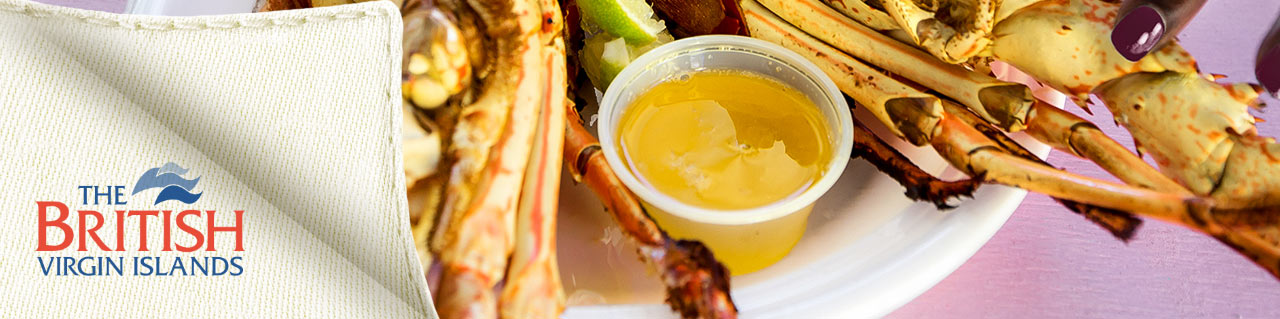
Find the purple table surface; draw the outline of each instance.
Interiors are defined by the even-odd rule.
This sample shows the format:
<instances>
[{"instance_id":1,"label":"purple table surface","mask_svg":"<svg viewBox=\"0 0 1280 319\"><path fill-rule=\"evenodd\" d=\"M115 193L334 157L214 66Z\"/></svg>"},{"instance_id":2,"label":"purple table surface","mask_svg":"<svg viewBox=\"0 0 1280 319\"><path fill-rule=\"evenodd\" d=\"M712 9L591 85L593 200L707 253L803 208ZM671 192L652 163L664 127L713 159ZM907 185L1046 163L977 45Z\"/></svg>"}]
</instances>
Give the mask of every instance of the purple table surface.
<instances>
[{"instance_id":1,"label":"purple table surface","mask_svg":"<svg viewBox=\"0 0 1280 319\"><path fill-rule=\"evenodd\" d=\"M1183 228L1152 220L1146 221L1133 240L1125 244L1079 216L1072 213L1042 194L1029 194L1000 231L964 265L926 293L888 316L892 318L963 318L986 317L1013 318L1075 318L1082 317L1131 318L1280 318L1280 281L1212 238ZM1280 14L1280 0L1229 0L1210 2L1180 35L1181 44L1196 57L1203 71L1228 75L1227 81L1257 82L1252 69L1257 47L1267 28ZM1095 164L1055 150L1049 157L1049 163L1075 173L1114 180ZM1114 125L1106 108L1095 105L1092 116L1069 104L1067 109L1092 121L1122 144L1132 144L1128 131ZM47 3L112 12L124 11L124 0L40 0ZM1280 136L1280 113L1254 113L1267 121L1258 125L1265 136ZM1266 97L1266 104L1279 105L1274 98Z\"/></svg>"}]
</instances>

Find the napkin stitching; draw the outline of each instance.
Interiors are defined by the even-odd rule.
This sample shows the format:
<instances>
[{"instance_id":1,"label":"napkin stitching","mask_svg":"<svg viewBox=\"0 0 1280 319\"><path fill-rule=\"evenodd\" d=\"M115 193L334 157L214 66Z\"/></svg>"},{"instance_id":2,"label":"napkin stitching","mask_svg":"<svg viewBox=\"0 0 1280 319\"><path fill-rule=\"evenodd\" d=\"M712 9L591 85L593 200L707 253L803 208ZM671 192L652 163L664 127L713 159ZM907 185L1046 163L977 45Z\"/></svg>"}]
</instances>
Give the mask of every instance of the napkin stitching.
<instances>
[{"instance_id":1,"label":"napkin stitching","mask_svg":"<svg viewBox=\"0 0 1280 319\"><path fill-rule=\"evenodd\" d=\"M43 10L33 9L31 5L26 3L0 3L0 10L13 12L28 16L39 18L59 17L66 18L71 18L92 24L134 30L160 31L181 30L233 29L242 28L289 27L294 27L313 22L319 22L358 19L368 17L384 17L388 15L385 11L375 10L363 10L355 12L335 12L325 15L288 18L270 18L256 17L249 19L240 19L232 21L185 21L181 20L149 21L128 21L87 16L61 15L55 15Z\"/></svg>"},{"instance_id":2,"label":"napkin stitching","mask_svg":"<svg viewBox=\"0 0 1280 319\"><path fill-rule=\"evenodd\" d=\"M408 221L407 210L407 197L403 196L408 190L395 186L404 184L404 177L402 167L403 156L395 156L400 141L401 121L393 120L387 128L388 141L387 145L389 149L387 161L389 168L384 170L389 180L393 181L390 193L390 199L396 208L396 217L402 221ZM433 301L428 291L425 274L419 274L415 271L423 268L418 262L415 240L411 233L407 233L407 223L402 223L392 229L400 238L410 238L409 242L405 244L408 249L400 254L402 258L403 269L408 271L408 280L421 283L418 287L427 289L413 289L418 301L428 304L422 306L428 310L432 317L438 317L432 305ZM387 32L386 43L387 52L386 57L387 74L396 74L400 72L400 59L394 58L401 55L402 32ZM389 77L384 86L388 118L397 119L403 116L398 99L401 95L398 77ZM402 300L413 312L418 310L411 307L408 302Z\"/></svg>"},{"instance_id":3,"label":"napkin stitching","mask_svg":"<svg viewBox=\"0 0 1280 319\"><path fill-rule=\"evenodd\" d=\"M388 164L392 167L386 171L392 181L397 181L392 185L391 200L395 203L397 215L401 221L408 221L408 208L407 197L402 195L407 193L407 189L395 186L405 185L403 170L403 156L395 156L397 150L402 144L401 140L402 121L393 120L392 125L388 126L388 145L391 149ZM416 239L405 223L400 223L401 227L395 227L400 238L408 238L407 251L402 253L402 261L405 267L409 272L410 280L419 282L422 289L414 289L419 301L428 303L424 306L434 318L438 318L438 314L434 312L433 300L430 294L428 283L416 249ZM387 74L398 74L403 67L401 59L394 58L401 56L403 51L403 32L388 32L387 41L388 59L387 68ZM398 119L404 116L401 105L400 78L391 76L385 84L388 110L391 119Z\"/></svg>"}]
</instances>

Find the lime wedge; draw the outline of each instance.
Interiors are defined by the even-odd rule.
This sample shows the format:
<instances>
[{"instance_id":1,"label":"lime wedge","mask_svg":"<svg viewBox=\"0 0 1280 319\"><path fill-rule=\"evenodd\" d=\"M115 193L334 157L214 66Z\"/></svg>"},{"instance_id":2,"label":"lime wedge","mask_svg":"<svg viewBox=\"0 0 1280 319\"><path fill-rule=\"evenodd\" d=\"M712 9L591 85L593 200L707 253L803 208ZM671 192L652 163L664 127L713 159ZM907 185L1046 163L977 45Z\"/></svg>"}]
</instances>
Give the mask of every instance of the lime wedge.
<instances>
[{"instance_id":1,"label":"lime wedge","mask_svg":"<svg viewBox=\"0 0 1280 319\"><path fill-rule=\"evenodd\" d=\"M630 63L631 59L628 48L624 39L619 38L605 43L601 54L602 60L602 70L610 80L619 73Z\"/></svg>"},{"instance_id":2,"label":"lime wedge","mask_svg":"<svg viewBox=\"0 0 1280 319\"><path fill-rule=\"evenodd\" d=\"M665 25L654 18L655 14L651 7L643 0L579 0L578 5L584 17L592 21L613 36L625 39L629 44L642 45L652 42L656 37L658 33L665 29Z\"/></svg>"},{"instance_id":3,"label":"lime wedge","mask_svg":"<svg viewBox=\"0 0 1280 319\"><path fill-rule=\"evenodd\" d=\"M581 68L587 75L593 84L602 91L606 89L612 81L631 61L647 52L664 44L675 40L667 31L663 31L655 36L656 40L644 45L632 45L627 43L625 39L602 33L586 39L579 55Z\"/></svg>"},{"instance_id":4,"label":"lime wedge","mask_svg":"<svg viewBox=\"0 0 1280 319\"><path fill-rule=\"evenodd\" d=\"M596 87L604 91L613 79L631 60L627 45L623 38L616 38L601 34L586 40L580 56L583 69Z\"/></svg>"},{"instance_id":5,"label":"lime wedge","mask_svg":"<svg viewBox=\"0 0 1280 319\"><path fill-rule=\"evenodd\" d=\"M630 54L633 59L637 58L647 52L664 44L674 41L673 36L664 30L655 36L655 40L647 44L641 45L628 44L627 48Z\"/></svg>"}]
</instances>

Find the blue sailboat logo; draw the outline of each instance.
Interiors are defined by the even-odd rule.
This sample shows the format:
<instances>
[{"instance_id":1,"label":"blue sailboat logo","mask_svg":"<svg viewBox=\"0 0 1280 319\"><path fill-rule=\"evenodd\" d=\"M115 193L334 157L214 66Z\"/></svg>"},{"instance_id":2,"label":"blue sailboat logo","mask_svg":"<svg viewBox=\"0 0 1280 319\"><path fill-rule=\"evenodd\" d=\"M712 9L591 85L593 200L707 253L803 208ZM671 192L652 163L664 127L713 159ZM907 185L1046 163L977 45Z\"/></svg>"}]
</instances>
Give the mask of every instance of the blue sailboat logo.
<instances>
[{"instance_id":1,"label":"blue sailboat logo","mask_svg":"<svg viewBox=\"0 0 1280 319\"><path fill-rule=\"evenodd\" d=\"M144 172L135 184L132 194L136 195L139 192L154 188L162 188L155 200L155 204L171 200L176 200L188 204L192 204L198 200L202 195L202 193L192 193L191 190L195 188L199 181L199 177L192 179L187 179L183 177L189 170L171 162L159 167L151 168Z\"/></svg>"}]
</instances>

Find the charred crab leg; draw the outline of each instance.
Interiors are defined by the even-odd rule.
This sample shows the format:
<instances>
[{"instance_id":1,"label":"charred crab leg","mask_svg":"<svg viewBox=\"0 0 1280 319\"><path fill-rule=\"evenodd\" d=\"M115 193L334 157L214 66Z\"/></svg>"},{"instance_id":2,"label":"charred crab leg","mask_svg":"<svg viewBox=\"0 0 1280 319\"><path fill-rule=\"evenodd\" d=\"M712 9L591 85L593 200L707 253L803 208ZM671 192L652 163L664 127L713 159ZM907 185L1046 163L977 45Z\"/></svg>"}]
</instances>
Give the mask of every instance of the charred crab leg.
<instances>
[{"instance_id":1,"label":"charred crab leg","mask_svg":"<svg viewBox=\"0 0 1280 319\"><path fill-rule=\"evenodd\" d=\"M1028 117L1029 126L1026 132L1038 140L1046 143L1053 147L1090 160L1128 184L1164 192L1191 194L1188 190L1167 177L1128 151L1124 146L1107 136L1094 124L1075 115L1039 101L1034 106Z\"/></svg>"},{"instance_id":2,"label":"charred crab leg","mask_svg":"<svg viewBox=\"0 0 1280 319\"><path fill-rule=\"evenodd\" d=\"M540 39L535 31L540 27L535 9L524 1L473 0L468 3L486 25L485 33L494 43L496 54L493 69L474 104L464 107L453 138L452 154L457 161L452 168L441 213L441 222L433 239L433 244L442 244L439 257L443 269L436 307L443 318L494 318L497 306L493 290L503 275L513 246L516 208L531 147L535 126L529 119L535 117L541 95L542 81L537 78L544 66Z\"/></svg>"},{"instance_id":3,"label":"charred crab leg","mask_svg":"<svg viewBox=\"0 0 1280 319\"><path fill-rule=\"evenodd\" d=\"M581 124L577 113L571 110L567 122L564 162L575 181L583 183L597 195L623 231L636 245L640 259L660 276L667 290L667 303L685 318L736 318L737 310L730 297L728 270L715 260L710 250L697 241L673 240L650 219L635 196L627 190L608 165L600 149L598 142Z\"/></svg>"},{"instance_id":4,"label":"charred crab leg","mask_svg":"<svg viewBox=\"0 0 1280 319\"><path fill-rule=\"evenodd\" d=\"M759 3L781 18L797 28L853 56L930 88L959 101L986 119L1007 130L1016 131L1024 127L1026 113L1033 103L1034 98L1030 90L1020 84L1006 82L970 71L960 66L943 62L924 52L882 34L844 16L817 0L760 0ZM751 33L758 38L767 35Z\"/></svg>"},{"instance_id":5,"label":"charred crab leg","mask_svg":"<svg viewBox=\"0 0 1280 319\"><path fill-rule=\"evenodd\" d=\"M404 127L421 137L404 140L405 164L412 232L423 268L429 268L433 262L433 253L428 240L435 225L449 176L445 171L452 166L453 159L443 154L450 146L450 141L461 105L459 100L450 96L466 89L471 79L471 70L459 24L449 8L415 0L409 0L403 4L404 34L403 90L404 96Z\"/></svg>"},{"instance_id":6,"label":"charred crab leg","mask_svg":"<svg viewBox=\"0 0 1280 319\"><path fill-rule=\"evenodd\" d=\"M1093 91L1102 99L1119 122L1133 133L1139 151L1151 155L1164 173L1195 194L1213 198L1215 211L1213 218L1226 225L1273 226L1275 206L1280 205L1280 177L1280 155L1280 145L1257 135L1248 108L1257 106L1258 87L1246 84L1219 84L1212 78L1199 75L1194 60L1174 41L1136 62L1128 62L1109 46L1101 45L1110 30L1110 21L1104 18L1115 16L1118 4L1095 0L1040 1L1026 7L997 24L991 51L994 56L1015 66L1051 87L1082 97ZM1239 210L1249 210L1252 216L1243 216ZM1072 63L1047 63L1043 61L1068 61Z\"/></svg>"},{"instance_id":7,"label":"charred crab leg","mask_svg":"<svg viewBox=\"0 0 1280 319\"><path fill-rule=\"evenodd\" d=\"M898 82L879 72L870 72L858 73L853 76L846 75L843 70L851 68L837 66L849 63L858 63L856 60L794 28L771 13L761 5L752 1L745 1L741 4L744 11L743 16L752 32L753 36L771 41L780 41L782 45L800 53L815 62L820 68L829 73L840 88L848 92L851 88L861 90L868 90L869 85L858 85L857 81L869 81L874 80L890 82ZM898 116L885 123L886 126L905 126L902 131L920 135L906 138L911 141L924 140L932 140L939 135L937 127L931 128L934 118L929 118L928 122L918 122L920 117ZM856 101L873 111L884 106L868 102L860 98L861 94L850 94ZM983 176L989 180L990 176Z\"/></svg>"},{"instance_id":8,"label":"charred crab leg","mask_svg":"<svg viewBox=\"0 0 1280 319\"><path fill-rule=\"evenodd\" d=\"M1245 237L1261 238L1259 234L1250 229L1259 225L1274 225L1278 222L1275 209L1271 207L1236 207L1228 203L1224 205L1204 199L1192 199L1205 203L1189 205L1188 211L1163 218L1167 221L1202 231L1225 241L1233 240L1221 238L1227 230L1238 232ZM1036 158L997 129L961 107L949 101L944 101L944 107L947 113L969 126L976 128L984 135L1009 153L1048 166L1048 164ZM1125 176L1132 180L1131 184L1146 183L1146 188L1186 198L1194 197L1194 194L1155 172L1150 166L1144 165L1134 156L1135 165L1131 169L1139 172L1146 170L1151 172L1118 176ZM1103 209L1080 210L1082 204L1055 198L1074 211L1084 214L1097 223L1118 225L1131 224L1136 226L1137 219L1125 212ZM1079 121L1084 121L1058 109L1038 103L1039 107L1063 114L1059 119L1073 118ZM1246 241L1231 245L1254 250L1259 250ZM1130 154L1112 140L1105 139L1124 154ZM1116 232L1116 228L1110 228L1121 240L1129 237ZM1108 145L1103 142L1085 145ZM1061 130L1068 133L1074 130Z\"/></svg>"},{"instance_id":9,"label":"charred crab leg","mask_svg":"<svg viewBox=\"0 0 1280 319\"><path fill-rule=\"evenodd\" d=\"M1074 212L1081 215L1110 232L1114 236L1123 241L1131 239L1137 228L1141 225L1142 221L1129 213L1112 209L1104 208L1055 197L1050 197L1065 207ZM991 124L986 122L973 113L954 102L944 100L944 109L951 115L965 124L976 129L1006 152L1047 167L1051 165L1036 156ZM1071 116L1071 114L1039 101L1036 105ZM1140 167L1155 171L1144 163Z\"/></svg>"},{"instance_id":10,"label":"charred crab leg","mask_svg":"<svg viewBox=\"0 0 1280 319\"><path fill-rule=\"evenodd\" d=\"M1118 8L1118 4L1092 0L1040 1L1019 9L997 25L991 51L994 56L1015 66L1054 88L1077 95L1079 100L1091 92L1097 93L1116 117L1133 135L1140 152L1152 155L1164 173L1197 194L1211 196L1217 207L1211 214L1189 214L1184 224L1209 234L1253 260L1276 276L1280 278L1280 234L1275 217L1280 191L1280 148L1273 140L1257 136L1247 109L1256 105L1257 88L1242 84L1219 84L1200 74L1193 59L1174 41L1135 63L1126 61L1110 46L1095 44L1104 43Z\"/></svg>"},{"instance_id":11,"label":"charred crab leg","mask_svg":"<svg viewBox=\"0 0 1280 319\"><path fill-rule=\"evenodd\" d=\"M917 138L928 135L933 130L934 124L942 115L941 100L935 96L921 92L895 79L889 78L873 68L799 31L785 22L775 19L765 19L761 14L744 9L744 15L755 37L777 43L814 59L820 59L825 63L816 63L825 73L847 75L833 78L837 86L860 103L874 106L866 108L883 123L894 123L886 126L895 134L918 145L924 145L928 140ZM865 158L880 170L887 173L907 189L906 195L911 199L931 201L939 208L948 208L947 199L962 196L970 196L979 183L971 180L952 182L942 181L924 172L865 128L862 124L855 121L855 151L851 156ZM758 4L744 2L743 6L758 8Z\"/></svg>"},{"instance_id":12,"label":"charred crab leg","mask_svg":"<svg viewBox=\"0 0 1280 319\"><path fill-rule=\"evenodd\" d=\"M1245 84L1226 85L1216 83L1195 74L1165 72L1161 73L1134 73L1109 82L1097 88L1098 95L1110 108L1119 123L1132 129L1135 140L1147 142L1138 145L1140 149L1153 156L1164 171L1197 193L1205 194L1240 187L1251 183L1222 183L1221 179L1229 166L1219 163L1227 163L1231 154L1239 143L1223 130L1245 133L1253 129L1253 117L1247 112L1248 106L1257 104L1258 88ZM1272 181L1270 189L1280 190L1280 185ZM1185 94L1188 90L1197 94ZM1266 165L1256 167L1266 169Z\"/></svg>"},{"instance_id":13,"label":"charred crab leg","mask_svg":"<svg viewBox=\"0 0 1280 319\"><path fill-rule=\"evenodd\" d=\"M1167 177L1162 176L1087 123L1060 111L1034 105L1028 119L1031 133L1047 143L1094 161L1128 183L1168 193L1208 195L1214 199L1212 211L1188 212L1165 219L1208 233L1280 277L1280 231L1277 227L1276 208L1280 185L1280 160L1276 160L1280 147L1272 140L1257 136L1245 108L1255 104L1257 89L1244 85L1221 85L1199 75L1194 60L1174 42L1135 63L1126 60L1104 43L1117 8L1115 3L1092 0L1037 1L1031 0L1005 0L997 11L994 40L988 54L1012 64L1050 86L1071 94L1080 106L1090 92L1098 93L1120 122L1133 133L1140 152L1153 155ZM1173 185L1168 177L1173 177L1180 185Z\"/></svg>"},{"instance_id":14,"label":"charred crab leg","mask_svg":"<svg viewBox=\"0 0 1280 319\"><path fill-rule=\"evenodd\" d=\"M988 181L1013 186L1048 195L1125 211L1140 212L1146 216L1175 221L1179 221L1186 212L1204 210L1207 204L1195 197L1181 196L1153 191L1076 175L1057 170L1023 158L1001 151L999 146L970 126L952 117L946 117L939 124L940 129L933 139L934 148L954 166L974 175L981 175Z\"/></svg>"},{"instance_id":15,"label":"charred crab leg","mask_svg":"<svg viewBox=\"0 0 1280 319\"><path fill-rule=\"evenodd\" d=\"M1062 110L1037 102L1026 87L1019 84L1005 82L935 59L923 52L892 39L842 16L814 0L781 1L777 0L764 0L760 2L786 20L799 23L799 27L849 53L958 100L988 121L995 123L1006 131L1016 131L1026 128L1034 137L1054 147L1089 159L1128 183L1160 191L1188 193L1185 189L1152 168L1088 122Z\"/></svg>"},{"instance_id":16,"label":"charred crab leg","mask_svg":"<svg viewBox=\"0 0 1280 319\"><path fill-rule=\"evenodd\" d=\"M878 170L886 173L906 189L905 195L912 200L920 200L932 202L938 209L949 209L954 207L948 204L946 200L963 196L970 196L982 182L981 179L968 179L957 181L943 181L931 175L918 167L902 154L868 130L862 123L854 119L854 144L852 158L862 158L873 164Z\"/></svg>"},{"instance_id":17,"label":"charred crab leg","mask_svg":"<svg viewBox=\"0 0 1280 319\"><path fill-rule=\"evenodd\" d=\"M883 74L877 70L835 49L804 33L762 9L753 1L742 1L743 14L753 37L780 44L809 58L820 59L823 63L814 63L827 74L841 74L832 78L833 82L857 102L868 105L868 110L897 136L906 139L916 145L925 145L928 141L920 137L929 135L942 115L941 101L935 96L921 92Z\"/></svg>"},{"instance_id":18,"label":"charred crab leg","mask_svg":"<svg viewBox=\"0 0 1280 319\"><path fill-rule=\"evenodd\" d=\"M974 176L982 176L988 181L1022 188L1048 195L1123 211L1135 212L1154 217L1174 221L1182 220L1188 212L1207 210L1209 203L1198 197L1158 192L1066 173L1002 151L1000 147L975 129L956 119L951 115L945 115L934 130L924 130L920 127L900 130L904 132L920 132L928 135L907 138L911 140L925 139L931 141L935 149L955 166ZM798 31L787 32L778 29L779 19L763 7L752 1L747 1L743 3L744 16L755 37L767 37L766 33L783 31L790 38L802 38L808 36ZM820 54L810 54L809 58L819 65L831 63ZM907 121L890 122L885 125L917 125L908 118L901 118ZM840 73L833 73L832 78L847 77ZM879 107L870 103L869 108Z\"/></svg>"},{"instance_id":19,"label":"charred crab leg","mask_svg":"<svg viewBox=\"0 0 1280 319\"><path fill-rule=\"evenodd\" d=\"M935 136L935 148L956 167L963 167L972 174L980 174L992 181L1050 195L1136 213L1201 230L1216 237L1255 259L1276 259L1276 246L1260 245L1257 233L1239 228L1260 225L1276 225L1275 212L1269 208L1237 210L1213 207L1214 202L1210 199L1172 193L1163 193L1116 184L1047 169L1041 165L1035 165L1013 155L994 151L998 146L959 120L949 117L941 122L939 135ZM1279 265L1260 264L1274 273ZM1170 205L1160 207L1159 201L1168 201ZM1122 202L1127 200L1135 204L1129 205ZM1238 232L1226 233L1229 230L1242 230Z\"/></svg>"},{"instance_id":20,"label":"charred crab leg","mask_svg":"<svg viewBox=\"0 0 1280 319\"><path fill-rule=\"evenodd\" d=\"M533 152L530 157L517 213L515 245L499 305L499 312L502 318L556 318L563 311L565 300L556 259L556 222L567 103L566 96L566 75L564 43L560 36L562 28L558 3L544 0L539 5L544 18L540 36L546 43L543 54L544 75L543 92Z\"/></svg>"},{"instance_id":21,"label":"charred crab leg","mask_svg":"<svg viewBox=\"0 0 1280 319\"><path fill-rule=\"evenodd\" d=\"M564 298L555 257L555 231L564 126L564 95L548 94L538 119L539 123L534 152L531 156L517 213L516 234L516 244L508 271L500 303L500 313L503 318L554 318L564 309ZM549 68L563 67L563 55L559 58L546 61ZM564 88L563 84L551 79L547 82L549 94L553 88Z\"/></svg>"}]
</instances>

